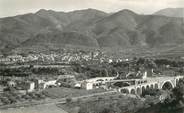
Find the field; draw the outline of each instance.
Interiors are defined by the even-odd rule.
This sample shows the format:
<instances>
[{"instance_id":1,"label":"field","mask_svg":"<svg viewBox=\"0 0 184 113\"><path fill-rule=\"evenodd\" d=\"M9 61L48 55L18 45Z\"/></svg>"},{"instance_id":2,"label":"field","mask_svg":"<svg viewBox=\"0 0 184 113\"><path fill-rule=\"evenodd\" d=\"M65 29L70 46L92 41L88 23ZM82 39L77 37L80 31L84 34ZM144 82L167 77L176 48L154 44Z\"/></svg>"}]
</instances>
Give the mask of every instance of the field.
<instances>
[{"instance_id":1,"label":"field","mask_svg":"<svg viewBox=\"0 0 184 113\"><path fill-rule=\"evenodd\" d=\"M60 108L56 107L58 106L52 105L39 105L41 106L36 106L25 108L15 108L11 109L1 110L0 113L68 113L66 112Z\"/></svg>"},{"instance_id":2,"label":"field","mask_svg":"<svg viewBox=\"0 0 184 113\"><path fill-rule=\"evenodd\" d=\"M90 94L98 93L102 92L106 92L105 91L104 89L100 89L90 90L88 91L84 89L76 89L68 88L60 87L56 87L58 88L54 88L46 89L44 92L44 94L53 99L57 98L61 98L74 97L82 96Z\"/></svg>"},{"instance_id":3,"label":"field","mask_svg":"<svg viewBox=\"0 0 184 113\"><path fill-rule=\"evenodd\" d=\"M113 94L111 95L107 94L109 95L104 95L98 96L82 99L79 100L74 102L75 101L65 104L58 104L57 106L62 108L64 110L70 113L78 113L76 112L85 113L102 113L103 110L109 110L111 109L116 111L117 109L117 113L122 112L120 113L128 112L132 112L136 111L144 106L144 102L140 100L135 98L131 98L120 94ZM107 112L103 112L103 113L107 113ZM110 112L108 112L108 113L112 113Z\"/></svg>"}]
</instances>

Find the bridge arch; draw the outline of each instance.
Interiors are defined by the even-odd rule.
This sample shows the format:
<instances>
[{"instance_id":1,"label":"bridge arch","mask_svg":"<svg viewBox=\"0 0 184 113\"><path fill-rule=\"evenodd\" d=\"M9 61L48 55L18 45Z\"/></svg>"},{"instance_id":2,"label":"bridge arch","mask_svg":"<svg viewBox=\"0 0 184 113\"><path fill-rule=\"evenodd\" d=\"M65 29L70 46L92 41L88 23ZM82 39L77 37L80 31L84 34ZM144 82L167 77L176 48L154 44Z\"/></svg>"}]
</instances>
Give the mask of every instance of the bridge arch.
<instances>
[{"instance_id":1,"label":"bridge arch","mask_svg":"<svg viewBox=\"0 0 184 113\"><path fill-rule=\"evenodd\" d=\"M146 90L150 89L150 86L148 84L146 87Z\"/></svg>"},{"instance_id":2,"label":"bridge arch","mask_svg":"<svg viewBox=\"0 0 184 113\"><path fill-rule=\"evenodd\" d=\"M127 89L121 89L121 93L129 94L129 90Z\"/></svg>"},{"instance_id":3,"label":"bridge arch","mask_svg":"<svg viewBox=\"0 0 184 113\"><path fill-rule=\"evenodd\" d=\"M142 86L142 93L145 93L146 89L145 86Z\"/></svg>"},{"instance_id":4,"label":"bridge arch","mask_svg":"<svg viewBox=\"0 0 184 113\"><path fill-rule=\"evenodd\" d=\"M136 91L138 95L141 95L142 91L141 93L141 88L137 88Z\"/></svg>"},{"instance_id":5,"label":"bridge arch","mask_svg":"<svg viewBox=\"0 0 184 113\"><path fill-rule=\"evenodd\" d=\"M152 83L151 85L151 89L154 89L154 85Z\"/></svg>"},{"instance_id":6,"label":"bridge arch","mask_svg":"<svg viewBox=\"0 0 184 113\"><path fill-rule=\"evenodd\" d=\"M142 86L142 91L145 91L146 90L145 86Z\"/></svg>"},{"instance_id":7,"label":"bridge arch","mask_svg":"<svg viewBox=\"0 0 184 113\"><path fill-rule=\"evenodd\" d=\"M174 88L174 84L170 81L166 81L161 85L161 89L166 90L166 89L170 90L170 89Z\"/></svg>"},{"instance_id":8,"label":"bridge arch","mask_svg":"<svg viewBox=\"0 0 184 113\"><path fill-rule=\"evenodd\" d=\"M135 89L131 89L131 94L136 94L136 93Z\"/></svg>"},{"instance_id":9,"label":"bridge arch","mask_svg":"<svg viewBox=\"0 0 184 113\"><path fill-rule=\"evenodd\" d=\"M158 84L156 82L155 87L155 89L158 89Z\"/></svg>"}]
</instances>

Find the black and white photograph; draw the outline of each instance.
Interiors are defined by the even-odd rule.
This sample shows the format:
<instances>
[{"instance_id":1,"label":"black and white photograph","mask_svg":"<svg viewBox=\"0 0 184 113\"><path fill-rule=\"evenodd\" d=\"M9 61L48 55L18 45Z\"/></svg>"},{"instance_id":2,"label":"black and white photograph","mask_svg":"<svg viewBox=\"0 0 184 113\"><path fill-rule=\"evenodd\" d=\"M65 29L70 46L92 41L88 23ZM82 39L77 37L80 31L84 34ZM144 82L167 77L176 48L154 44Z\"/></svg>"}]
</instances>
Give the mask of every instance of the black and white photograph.
<instances>
[{"instance_id":1,"label":"black and white photograph","mask_svg":"<svg viewBox=\"0 0 184 113\"><path fill-rule=\"evenodd\" d=\"M184 113L184 0L0 0L0 113Z\"/></svg>"}]
</instances>

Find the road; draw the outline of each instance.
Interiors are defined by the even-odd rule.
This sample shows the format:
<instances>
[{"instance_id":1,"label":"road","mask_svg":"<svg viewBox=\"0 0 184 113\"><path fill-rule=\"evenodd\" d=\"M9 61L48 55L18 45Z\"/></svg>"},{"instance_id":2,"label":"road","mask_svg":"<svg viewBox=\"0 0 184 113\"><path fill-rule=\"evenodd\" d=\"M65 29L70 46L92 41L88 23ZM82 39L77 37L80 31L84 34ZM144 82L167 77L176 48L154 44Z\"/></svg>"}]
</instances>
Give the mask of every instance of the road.
<instances>
[{"instance_id":1,"label":"road","mask_svg":"<svg viewBox=\"0 0 184 113\"><path fill-rule=\"evenodd\" d=\"M38 64L33 66L35 67L33 68L60 68L67 67L71 67L71 65L67 64L69 65L58 65L60 64L56 65L58 64L53 65L55 64L49 65L47 64L43 65L39 64L41 65ZM24 67L24 68L28 68L31 66L26 64L24 65L18 65L4 66L5 67L9 69L10 67L11 69Z\"/></svg>"}]
</instances>

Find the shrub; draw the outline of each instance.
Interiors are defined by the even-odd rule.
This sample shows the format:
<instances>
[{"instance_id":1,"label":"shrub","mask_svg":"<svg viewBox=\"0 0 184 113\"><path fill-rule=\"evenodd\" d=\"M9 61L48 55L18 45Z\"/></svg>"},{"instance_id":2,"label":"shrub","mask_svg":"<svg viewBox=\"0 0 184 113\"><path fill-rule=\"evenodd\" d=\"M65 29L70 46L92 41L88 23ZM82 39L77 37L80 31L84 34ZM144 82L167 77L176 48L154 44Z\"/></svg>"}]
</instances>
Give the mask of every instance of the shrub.
<instances>
[{"instance_id":1,"label":"shrub","mask_svg":"<svg viewBox=\"0 0 184 113\"><path fill-rule=\"evenodd\" d=\"M72 102L72 98L71 97L67 97L69 98L66 98L66 103L71 103Z\"/></svg>"}]
</instances>

